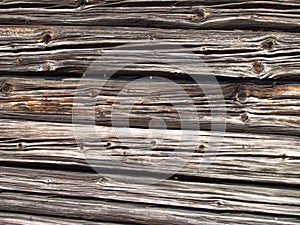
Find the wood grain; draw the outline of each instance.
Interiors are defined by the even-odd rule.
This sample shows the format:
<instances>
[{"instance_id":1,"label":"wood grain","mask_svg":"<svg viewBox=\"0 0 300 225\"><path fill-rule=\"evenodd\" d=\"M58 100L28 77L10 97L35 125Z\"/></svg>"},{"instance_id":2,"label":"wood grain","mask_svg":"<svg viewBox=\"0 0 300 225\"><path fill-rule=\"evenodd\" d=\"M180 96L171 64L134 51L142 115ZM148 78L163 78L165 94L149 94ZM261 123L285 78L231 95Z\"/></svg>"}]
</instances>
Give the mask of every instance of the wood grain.
<instances>
[{"instance_id":1,"label":"wood grain","mask_svg":"<svg viewBox=\"0 0 300 225\"><path fill-rule=\"evenodd\" d=\"M227 132L225 134L206 132L191 132L189 137L181 136L179 131L175 130L165 131L163 137L151 137L152 129L131 129L122 135L116 136L114 129L100 126L96 128L98 137L94 137L91 131L82 128L82 138L77 139L79 148L74 138L73 126L66 124L44 123L38 122L1 120L1 134L7 133L1 140L0 151L2 165L40 167L64 169L89 170L90 166L105 174L107 170L115 169L113 162L121 162L131 166L129 170L140 171L145 167L156 165L162 160L179 157L183 160L185 167L180 170L177 165L169 165L166 169L163 165L159 171L149 167L149 171L162 175L166 173L176 174L184 179L188 177L195 180L200 179L226 180L231 181L294 185L299 185L299 164L298 138L275 135L240 134ZM200 160L204 157L211 163L207 169L203 167ZM191 139L195 139L199 145L194 145ZM94 154L98 155L96 159L90 158ZM115 175L108 173L108 177ZM178 143L179 136L182 140Z\"/></svg>"},{"instance_id":2,"label":"wood grain","mask_svg":"<svg viewBox=\"0 0 300 225\"><path fill-rule=\"evenodd\" d=\"M31 7L44 8L42 7L49 8L61 8L76 7L80 5L80 0L66 0L62 1L54 0L40 0L42 1L34 0L25 1L15 0L0 0L1 6L0 4L0 8L9 8L20 7L18 8L25 7L23 8Z\"/></svg>"},{"instance_id":3,"label":"wood grain","mask_svg":"<svg viewBox=\"0 0 300 225\"><path fill-rule=\"evenodd\" d=\"M162 1L144 0L27 0L0 0L0 224L159 224L218 224L260 224L297 225L300 219L299 114L300 107L299 58L300 2L296 0L276 0L272 1L240 0L166 0ZM104 83L89 77L89 68L96 59L100 59L104 77L113 72L116 65L121 67L111 80ZM136 45L146 43L150 44L165 43L172 44L173 49L161 44L158 49L148 51ZM176 85L176 90L169 88L167 80L154 83L157 76L165 78ZM196 85L186 74L203 79ZM122 68L122 60L133 62ZM76 124L74 120L76 114L82 116ZM133 50L121 48L133 44ZM118 114L117 125L111 123ZM130 128L123 125L128 119ZM173 102L181 107L178 112ZM187 96L177 89L186 90ZM167 52L162 58L160 52ZM200 128L193 126L199 122ZM214 77L218 80L207 79Z\"/></svg>"},{"instance_id":4,"label":"wood grain","mask_svg":"<svg viewBox=\"0 0 300 225\"><path fill-rule=\"evenodd\" d=\"M59 7L58 9L29 6L23 8L15 7L11 7L0 9L0 23L2 24L61 25L94 25L117 26L152 27L195 29L271 29L294 31L299 28L299 3L296 1L265 1L261 2L253 1L231 2L227 1L220 5L221 1L215 1L208 3L196 1L189 6L185 6L184 1L178 2L184 5L177 5L176 2L170 2L165 6L159 2L153 4L151 1L80 1L79 7L73 8L64 8L65 3L57 3ZM79 5L74 2L74 6Z\"/></svg>"},{"instance_id":5,"label":"wood grain","mask_svg":"<svg viewBox=\"0 0 300 225\"><path fill-rule=\"evenodd\" d=\"M295 189L289 189L258 187L239 185L182 182L174 181L165 181L157 185L147 186L115 183L109 180L104 180L98 174L87 174L68 172L11 168L1 167L2 174L0 186L2 190L0 209L13 209L12 211L22 211L35 214L61 216L74 219L84 219L92 221L107 221L128 222L143 224L158 224L162 222L169 224L198 224L199 220L206 224L213 222L217 224L226 223L230 221L236 224L268 223L275 224L296 224L299 211L299 192ZM70 207L70 205L77 205L77 207ZM126 213L130 210L130 216Z\"/></svg>"},{"instance_id":6,"label":"wood grain","mask_svg":"<svg viewBox=\"0 0 300 225\"><path fill-rule=\"evenodd\" d=\"M111 63L116 65L124 60L124 56L129 57L132 63L144 59L140 64L133 64L122 73L138 75L142 73L168 73L175 77L180 75L183 71L170 62L169 64L160 63L150 63L155 57L150 54L148 56L142 51L127 50L118 58L119 51L118 46L142 43L162 42L174 45L173 52L181 55L180 59L190 68L190 74L201 74L200 68L192 65L196 57L200 58L198 63L204 63L215 76L226 77L275 78L290 78L297 79L299 72L299 36L293 33L271 32L215 31L202 31L192 30L186 31L175 29L167 29L124 28L120 27L112 29L104 27L78 27L28 26L5 26L0 28L1 57L0 66L2 73L24 72L76 72L82 74L94 60L106 60L108 67L102 69L109 69Z\"/></svg>"},{"instance_id":7,"label":"wood grain","mask_svg":"<svg viewBox=\"0 0 300 225\"><path fill-rule=\"evenodd\" d=\"M31 225L38 225L42 224L49 225L58 224L67 225L72 224L79 225L84 223L85 224L90 225L97 224L97 222L90 221L81 219L82 220L66 218L62 218L50 216L45 216L28 214L16 212L0 212L0 222L1 224L10 225L22 224ZM101 224L107 224L116 225L120 223L105 222L101 221ZM99 221L98 224L100 223Z\"/></svg>"},{"instance_id":8,"label":"wood grain","mask_svg":"<svg viewBox=\"0 0 300 225\"><path fill-rule=\"evenodd\" d=\"M268 84L251 82L244 83L223 81L216 85L207 83L194 84L188 81L182 81L174 85L178 90L182 89L187 93L188 97L168 86L168 81L159 85L143 80L139 81L134 85L127 87L135 80L111 80L106 82L97 80L90 80L86 79L80 83L80 79L49 80L33 78L12 78L8 77L2 79L0 99L1 100L0 111L1 118L64 123L72 123L72 113L77 114L73 107L73 100L84 99L88 102L93 101L95 106L84 103L80 105L77 111L83 116L94 119L98 125L111 126L112 117L117 115L119 123L123 124L128 120L130 127L148 128L152 119L163 119L169 129L197 129L192 126L185 128L185 124L192 120L199 124L202 130L211 130L211 124L225 126L227 131L254 133L268 133L292 135L299 136L299 107L300 89L298 83L277 82ZM180 104L188 99L193 102ZM191 113L191 107L195 107L195 113ZM215 90L219 87L222 95ZM120 96L121 90L123 94Z\"/></svg>"}]
</instances>

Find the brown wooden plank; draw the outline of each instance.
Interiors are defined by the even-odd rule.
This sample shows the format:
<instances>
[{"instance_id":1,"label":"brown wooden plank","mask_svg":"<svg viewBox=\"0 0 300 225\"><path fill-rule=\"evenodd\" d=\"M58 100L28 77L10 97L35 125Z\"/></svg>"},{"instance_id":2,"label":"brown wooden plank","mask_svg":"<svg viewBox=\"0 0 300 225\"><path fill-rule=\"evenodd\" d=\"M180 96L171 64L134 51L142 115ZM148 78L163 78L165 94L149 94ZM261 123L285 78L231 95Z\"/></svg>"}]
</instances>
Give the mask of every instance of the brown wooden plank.
<instances>
[{"instance_id":1,"label":"brown wooden plank","mask_svg":"<svg viewBox=\"0 0 300 225\"><path fill-rule=\"evenodd\" d=\"M126 91L126 85L130 84L133 80L100 82L96 80L86 80L84 89L78 89L80 79L49 80L33 78L15 78L3 77L1 87L2 92L0 96L1 103L0 108L0 118L53 122L72 123L73 101L81 98L94 99L96 107L90 107L82 103L81 109L87 109L83 114L90 119L90 113L96 113L94 119L98 125L110 126L114 115L119 115L119 123L128 120L131 127L147 128L152 118L159 118L164 120L169 128L186 129L181 122L186 124L192 119L199 123L202 130L211 130L211 123L226 126L227 131L236 132L259 133L268 133L292 135L299 135L299 102L300 94L299 83L278 83L232 82L223 81L219 83L223 93L222 97L215 89L215 84L202 84L202 89L205 85L205 93L198 84L193 84L187 81L179 83L177 88L182 88L192 97L188 99L194 102L186 104L179 112L176 103L184 102L187 98L180 92L167 88L168 83L155 86L149 82L141 81ZM196 113L190 117L183 117L183 112L189 113L191 107L195 107ZM95 92L96 83L98 88L104 85L101 92L91 98L90 94ZM118 96L123 89L123 96ZM211 113L219 110L219 113ZM164 87L164 92L160 91ZM189 129L197 129L192 127Z\"/></svg>"}]
</instances>

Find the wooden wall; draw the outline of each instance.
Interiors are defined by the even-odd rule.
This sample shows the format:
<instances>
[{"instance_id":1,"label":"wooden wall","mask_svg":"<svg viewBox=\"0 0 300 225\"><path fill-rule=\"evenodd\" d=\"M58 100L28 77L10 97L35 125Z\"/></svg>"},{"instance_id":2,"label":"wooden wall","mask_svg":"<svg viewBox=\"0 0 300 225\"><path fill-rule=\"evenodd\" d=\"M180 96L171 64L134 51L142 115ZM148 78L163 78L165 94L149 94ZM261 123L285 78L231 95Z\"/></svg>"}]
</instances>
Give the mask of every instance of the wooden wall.
<instances>
[{"instance_id":1,"label":"wooden wall","mask_svg":"<svg viewBox=\"0 0 300 225\"><path fill-rule=\"evenodd\" d=\"M219 224L300 224L300 130L300 35L300 0L193 0L166 0L162 1L144 0L0 0L0 206L0 224ZM180 119L172 107L165 102L158 104L162 95L154 89L151 93L152 101L136 103L130 114L130 122L137 135L136 139L118 140L112 131L110 120L115 97L127 83L144 75L162 75L177 81L179 85L187 89L201 119L201 132L191 131L191 137L201 140L191 159L179 172L174 169L174 176L153 185L117 182L94 171L85 159L83 152L95 147L92 143L76 143L72 121L72 108L77 86L83 74L94 59L106 51L125 44L139 43L152 40L171 43L182 46L202 59L217 78L224 96L226 117L216 118L215 124L226 124L226 132L214 142L206 142L210 135L211 115L204 94L181 73L174 72L170 65L143 63L130 67L117 78L107 83L101 96L97 96L96 115L96 125L101 141L97 144L105 150L129 161L150 163L154 160L166 158L176 142L176 136L180 131ZM164 119L172 129L174 137L167 140L158 136L154 148L147 143L148 121L156 115ZM198 161L206 153L213 153L217 156L206 170L195 172ZM219 98L210 84L211 109L218 110ZM179 155L194 148L186 143ZM133 57L142 58L144 52L138 52ZM176 92L165 94L178 99ZM108 167L104 156L102 164Z\"/></svg>"}]
</instances>

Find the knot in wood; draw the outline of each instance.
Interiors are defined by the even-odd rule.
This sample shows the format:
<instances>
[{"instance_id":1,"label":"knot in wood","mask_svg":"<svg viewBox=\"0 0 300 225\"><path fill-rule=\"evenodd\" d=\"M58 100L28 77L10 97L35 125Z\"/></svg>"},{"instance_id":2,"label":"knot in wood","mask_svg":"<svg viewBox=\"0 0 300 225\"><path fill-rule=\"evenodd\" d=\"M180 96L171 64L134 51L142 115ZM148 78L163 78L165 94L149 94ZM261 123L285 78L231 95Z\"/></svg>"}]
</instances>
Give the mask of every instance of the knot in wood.
<instances>
[{"instance_id":1,"label":"knot in wood","mask_svg":"<svg viewBox=\"0 0 300 225\"><path fill-rule=\"evenodd\" d=\"M101 110L96 110L95 115L97 118L101 118L105 117L105 113Z\"/></svg>"},{"instance_id":2,"label":"knot in wood","mask_svg":"<svg viewBox=\"0 0 300 225\"><path fill-rule=\"evenodd\" d=\"M50 72L51 71L55 71L55 69L54 64L50 63L51 62L46 62L46 63L42 65L41 70L42 68L42 71Z\"/></svg>"},{"instance_id":3,"label":"knot in wood","mask_svg":"<svg viewBox=\"0 0 300 225\"><path fill-rule=\"evenodd\" d=\"M0 84L0 90L4 95L8 95L12 93L11 92L14 90L14 84L12 82L5 80L6 81L2 81Z\"/></svg>"},{"instance_id":4,"label":"knot in wood","mask_svg":"<svg viewBox=\"0 0 300 225\"><path fill-rule=\"evenodd\" d=\"M245 123L247 123L249 120L250 119L247 112L246 112L242 114L241 117L241 121Z\"/></svg>"},{"instance_id":5,"label":"knot in wood","mask_svg":"<svg viewBox=\"0 0 300 225\"><path fill-rule=\"evenodd\" d=\"M192 16L192 21L204 21L206 19L207 13L202 9L196 8L198 9L194 9L193 13L195 14Z\"/></svg>"},{"instance_id":6,"label":"knot in wood","mask_svg":"<svg viewBox=\"0 0 300 225\"><path fill-rule=\"evenodd\" d=\"M105 146L108 150L112 145L111 142L107 142Z\"/></svg>"},{"instance_id":7,"label":"knot in wood","mask_svg":"<svg viewBox=\"0 0 300 225\"><path fill-rule=\"evenodd\" d=\"M23 63L23 59L18 57L17 60L17 64L20 65Z\"/></svg>"},{"instance_id":8,"label":"knot in wood","mask_svg":"<svg viewBox=\"0 0 300 225\"><path fill-rule=\"evenodd\" d=\"M225 205L225 202L221 201L223 200L218 200L214 203L218 206L222 206Z\"/></svg>"},{"instance_id":9,"label":"knot in wood","mask_svg":"<svg viewBox=\"0 0 300 225\"><path fill-rule=\"evenodd\" d=\"M104 177L100 177L97 182L98 185L105 184L103 183L108 183L110 180L108 178Z\"/></svg>"},{"instance_id":10,"label":"knot in wood","mask_svg":"<svg viewBox=\"0 0 300 225\"><path fill-rule=\"evenodd\" d=\"M276 44L276 40L273 38L269 38L267 39L261 43L261 48L265 50L271 50L275 48Z\"/></svg>"},{"instance_id":11,"label":"knot in wood","mask_svg":"<svg viewBox=\"0 0 300 225\"><path fill-rule=\"evenodd\" d=\"M206 146L204 144L200 144L194 151L196 153L204 153L205 151Z\"/></svg>"},{"instance_id":12,"label":"knot in wood","mask_svg":"<svg viewBox=\"0 0 300 225\"><path fill-rule=\"evenodd\" d=\"M264 66L262 62L257 61L253 63L253 67L252 68L253 72L257 74L261 74L264 70Z\"/></svg>"},{"instance_id":13,"label":"knot in wood","mask_svg":"<svg viewBox=\"0 0 300 225\"><path fill-rule=\"evenodd\" d=\"M13 43L9 43L9 46L12 48L16 48L16 45Z\"/></svg>"},{"instance_id":14,"label":"knot in wood","mask_svg":"<svg viewBox=\"0 0 300 225\"><path fill-rule=\"evenodd\" d=\"M46 185L47 184L50 184L52 182L50 181L52 180L49 179L45 180Z\"/></svg>"},{"instance_id":15,"label":"knot in wood","mask_svg":"<svg viewBox=\"0 0 300 225\"><path fill-rule=\"evenodd\" d=\"M241 87L243 88L240 88L237 92L235 96L236 100L240 103L246 103L248 98L250 94L250 91L245 89L246 88Z\"/></svg>"},{"instance_id":16,"label":"knot in wood","mask_svg":"<svg viewBox=\"0 0 300 225\"><path fill-rule=\"evenodd\" d=\"M42 42L46 43L44 44L49 44L53 38L52 35L48 33L49 34L45 34L42 39Z\"/></svg>"},{"instance_id":17,"label":"knot in wood","mask_svg":"<svg viewBox=\"0 0 300 225\"><path fill-rule=\"evenodd\" d=\"M24 145L22 143L18 143L17 145L17 149L21 151L25 150L24 149Z\"/></svg>"}]
</instances>

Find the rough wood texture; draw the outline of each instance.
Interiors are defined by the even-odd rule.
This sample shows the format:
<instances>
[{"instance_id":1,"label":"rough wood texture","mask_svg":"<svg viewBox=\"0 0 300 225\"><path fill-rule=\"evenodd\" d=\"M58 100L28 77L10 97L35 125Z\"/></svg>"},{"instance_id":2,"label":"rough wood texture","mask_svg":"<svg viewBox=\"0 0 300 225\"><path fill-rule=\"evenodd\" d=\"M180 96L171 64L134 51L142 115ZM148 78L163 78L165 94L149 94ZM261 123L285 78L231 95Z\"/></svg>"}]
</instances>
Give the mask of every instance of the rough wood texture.
<instances>
[{"instance_id":1,"label":"rough wood texture","mask_svg":"<svg viewBox=\"0 0 300 225\"><path fill-rule=\"evenodd\" d=\"M168 42L181 47L177 50L183 57L191 58L190 54L204 62L216 76L228 77L273 78L299 78L299 35L295 33L269 32L219 31L203 31L191 30L187 31L175 29L161 29L127 28L118 27L114 29L103 27L66 27L44 26L2 26L0 30L0 67L2 72L52 72L56 71L63 72L78 72L82 74L94 60L107 52L118 54L118 50L110 51L115 47L126 44L132 44L155 41ZM127 73L141 74L143 72L170 73L176 76L182 72L180 68L164 64L159 65L148 62L138 65L133 65L127 69ZM132 60L137 60L145 55L142 51L134 53L128 53ZM110 59L106 56L109 65L118 62L116 57ZM191 73L199 73L197 66ZM186 60L187 65L194 63ZM182 52L184 47L186 51Z\"/></svg>"},{"instance_id":2,"label":"rough wood texture","mask_svg":"<svg viewBox=\"0 0 300 225\"><path fill-rule=\"evenodd\" d=\"M83 90L77 89L80 79L46 80L33 78L26 79L6 77L0 80L2 93L0 97L1 102L0 109L1 118L14 119L24 119L38 121L72 123L73 102L76 95L88 99L91 93L96 103L95 107L83 107L87 109L84 114L88 117L92 113L96 113L96 124L101 125L111 125L112 110L129 118L131 127L148 128L151 118L158 117L164 120L170 128L180 129L182 126L181 122L186 122L190 118L182 118L175 108L170 102L178 102L186 100L182 93L166 89L162 93L160 87L164 88L168 85L154 86L141 81L129 90L125 91L123 96L117 96L131 81L117 81L100 82L96 80L87 80L84 84L92 86ZM293 135L299 135L299 113L300 84L283 82L265 84L249 82L220 82L220 86L225 96L220 96L215 90L215 84L205 84L207 93L203 92L199 85L186 81L181 81L179 85L190 95L199 116L199 122L202 130L210 130L210 123L221 124L226 123L227 131L236 131L262 133L269 133ZM93 94L95 91L93 87L95 82L104 87L100 94ZM211 115L211 110L221 110L224 106L224 114ZM188 113L191 105L187 104L181 111ZM137 92L144 92L149 94L137 98ZM225 98L225 106L222 105L221 97ZM125 109L131 110L127 117L125 110Z\"/></svg>"},{"instance_id":3,"label":"rough wood texture","mask_svg":"<svg viewBox=\"0 0 300 225\"><path fill-rule=\"evenodd\" d=\"M191 29L189 28L208 29L273 29L294 31L295 29L299 29L299 10L300 6L298 1L243 1L225 2L223 5L221 1L211 1L207 3L203 1L191 3L193 1L185 1L190 6L185 6L184 1L178 2L183 5L177 5L176 1L168 1L164 3L157 1L90 1L80 1L79 7L73 8L64 8L65 3L56 2L59 9L36 7L29 5L23 8L14 7L4 8L0 10L0 24L42 24L47 25L51 24L60 25L92 25L150 27L178 28Z\"/></svg>"},{"instance_id":4,"label":"rough wood texture","mask_svg":"<svg viewBox=\"0 0 300 225\"><path fill-rule=\"evenodd\" d=\"M56 224L67 225L73 224L76 225L85 224L89 225L96 224L98 223L96 222L85 220L79 220L67 218L57 218L59 217L54 218L50 216L44 216L29 214L24 214L17 212L0 212L0 222L1 224L10 225L22 224L23 225L41 225L39 224L50 225ZM105 222L101 222L101 224L105 224L116 225L121 223L119 223Z\"/></svg>"},{"instance_id":5,"label":"rough wood texture","mask_svg":"<svg viewBox=\"0 0 300 225\"><path fill-rule=\"evenodd\" d=\"M169 224L199 224L199 220L205 224L214 223L219 224L234 221L238 224L261 224L265 223L280 224L297 224L297 217L292 218L299 213L299 192L295 189L268 188L266 193L266 187L256 187L234 184L191 183L171 181L165 181L158 185L150 186L132 185L121 184L102 179L100 175L91 173L87 174L71 172L65 172L44 170L18 169L1 167L2 173L0 187L4 190L1 194L3 210L13 207L14 211L24 211L28 213L47 215L58 215L75 219L100 220L117 221L121 223L154 224L164 223ZM79 206L77 207L69 207L70 204ZM82 199L89 198L88 202ZM130 209L130 215L127 214Z\"/></svg>"},{"instance_id":6,"label":"rough wood texture","mask_svg":"<svg viewBox=\"0 0 300 225\"><path fill-rule=\"evenodd\" d=\"M153 130L139 129L131 129L132 135L117 138L112 128L99 126L97 130L99 140L87 140L77 147L74 137L72 125L63 124L13 121L2 120L1 133L7 132L6 138L1 140L1 164L15 166L19 164L26 166L45 167L48 163L51 168L63 168L88 170L89 166L85 160L85 151L101 151L102 158L92 162L91 166L110 169L112 167L109 159L113 157L117 161L122 161L136 165L154 165L160 160L164 160L169 157L180 157L186 161L186 166L177 173L177 166L168 166L168 172L173 171L184 179L197 179L202 178L228 180L246 182L267 183L293 185L299 185L299 153L297 149L299 145L297 138L277 135L268 135L240 134L227 132L223 139L221 134L215 132L213 141L207 143L211 133L203 131L199 133L191 132L195 139L199 137L199 146L194 146L187 141L191 138L182 141L187 143L174 154L170 155L177 146L180 133L176 130L165 132L165 137L149 139L149 135ZM202 172L200 159L211 155L214 157L209 168ZM93 133L84 133L86 137ZM142 168L132 168L137 171ZM155 147L151 142L155 140ZM163 174L167 171L159 171Z\"/></svg>"},{"instance_id":7,"label":"rough wood texture","mask_svg":"<svg viewBox=\"0 0 300 225\"><path fill-rule=\"evenodd\" d=\"M0 0L0 202L0 224L27 224L32 225L49 224L208 224L260 224L297 225L300 220L300 154L299 150L300 64L299 52L300 4L298 0L249 1L245 0L166 0L162 1L144 0ZM106 71L111 70L112 65L119 65L122 58L127 57L132 61L146 60L120 70L113 79L107 82L99 94L95 87L96 81L88 78L80 90L79 100L85 103L92 99L96 102L95 107L85 107L78 111L73 106L78 106L76 91L82 76L93 61L109 53L115 54L101 59ZM170 79L187 92L196 110L195 114L200 123L200 131L191 127L184 128L189 136L181 136L181 122L195 121L188 117L182 118L170 102L182 103L186 100L182 93L169 89L163 81L150 87L142 80L118 96L121 90L137 78L161 76ZM154 58L143 50L124 50L115 47L146 42L158 42L171 43L179 47L167 51L170 63L150 61ZM208 70L197 66L199 62L204 62L210 70L210 75L217 77L223 97L213 83L202 81L205 91L194 84L184 73L182 65L190 68L190 74L199 76ZM112 128L111 120L115 111L120 115L128 117L131 128L118 135L115 129L124 129L122 123ZM146 185L139 176L144 166L148 166L146 172L158 175L146 177L146 181L156 184ZM169 128L162 133L159 124L150 127L153 118L163 120ZM172 161L163 166L157 166L160 161L165 161L178 158L185 164L181 169ZM124 170L116 170L113 160L128 165L129 177ZM80 124L72 125L72 115L80 112L84 117ZM94 133L88 126L94 116L96 127ZM183 111L190 115L191 107L183 103ZM168 179L158 182L159 174L166 175ZM128 103L137 97L142 96L133 106ZM173 55L181 59L181 64L176 64ZM215 118L212 114L212 110L220 112ZM219 129L210 130L215 123ZM206 159L209 166L200 162ZM226 132L221 131L226 123Z\"/></svg>"}]
</instances>

